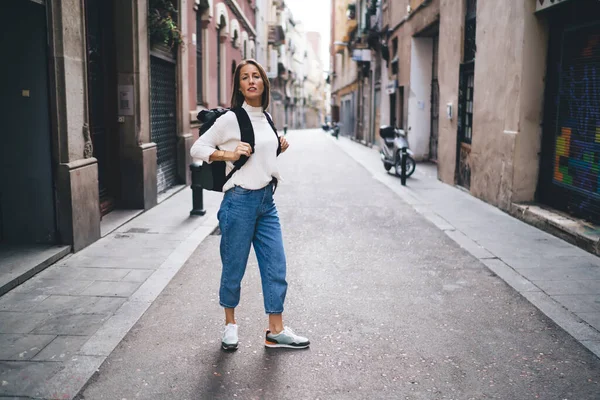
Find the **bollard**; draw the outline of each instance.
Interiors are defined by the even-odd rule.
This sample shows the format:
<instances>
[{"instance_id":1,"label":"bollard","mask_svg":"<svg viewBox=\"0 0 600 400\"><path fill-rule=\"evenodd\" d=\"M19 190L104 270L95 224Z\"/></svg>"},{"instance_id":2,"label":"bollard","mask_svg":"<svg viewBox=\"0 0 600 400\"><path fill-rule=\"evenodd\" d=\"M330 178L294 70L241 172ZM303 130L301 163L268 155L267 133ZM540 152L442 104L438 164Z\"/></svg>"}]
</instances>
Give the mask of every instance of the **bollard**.
<instances>
[{"instance_id":1,"label":"bollard","mask_svg":"<svg viewBox=\"0 0 600 400\"><path fill-rule=\"evenodd\" d=\"M407 151L407 147L402 147L401 152L401 180L401 184L402 186L406 186L406 162L408 155Z\"/></svg>"},{"instance_id":2,"label":"bollard","mask_svg":"<svg viewBox=\"0 0 600 400\"><path fill-rule=\"evenodd\" d=\"M202 216L206 214L206 210L204 210L203 203L203 191L202 187L200 183L200 177L201 163L195 163L190 164L191 178L191 185L193 201L193 208L190 212L190 215L197 215Z\"/></svg>"}]
</instances>

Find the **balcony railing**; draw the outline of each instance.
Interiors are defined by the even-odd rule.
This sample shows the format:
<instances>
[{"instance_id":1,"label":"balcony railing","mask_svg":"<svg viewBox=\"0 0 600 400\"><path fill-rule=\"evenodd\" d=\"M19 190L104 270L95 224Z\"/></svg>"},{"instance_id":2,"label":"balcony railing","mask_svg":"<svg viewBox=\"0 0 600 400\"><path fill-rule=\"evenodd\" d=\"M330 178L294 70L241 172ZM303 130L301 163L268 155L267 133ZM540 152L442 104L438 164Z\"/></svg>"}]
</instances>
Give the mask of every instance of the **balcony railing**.
<instances>
[{"instance_id":1,"label":"balcony railing","mask_svg":"<svg viewBox=\"0 0 600 400\"><path fill-rule=\"evenodd\" d=\"M285 37L285 33L283 28L282 25L269 25L268 39L268 43L275 46L279 46L283 44L285 44L286 39Z\"/></svg>"}]
</instances>

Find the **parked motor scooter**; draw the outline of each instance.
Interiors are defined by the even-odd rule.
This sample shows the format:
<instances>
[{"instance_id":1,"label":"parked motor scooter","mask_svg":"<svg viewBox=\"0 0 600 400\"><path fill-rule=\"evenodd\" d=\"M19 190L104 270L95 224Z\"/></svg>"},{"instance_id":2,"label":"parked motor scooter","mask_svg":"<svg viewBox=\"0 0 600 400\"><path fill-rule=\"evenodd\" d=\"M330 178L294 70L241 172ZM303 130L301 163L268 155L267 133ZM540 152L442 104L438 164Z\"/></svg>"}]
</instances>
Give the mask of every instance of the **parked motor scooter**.
<instances>
[{"instance_id":1,"label":"parked motor scooter","mask_svg":"<svg viewBox=\"0 0 600 400\"><path fill-rule=\"evenodd\" d=\"M331 135L337 139L338 139L340 128L339 123L335 122L334 121L331 131Z\"/></svg>"},{"instance_id":2,"label":"parked motor scooter","mask_svg":"<svg viewBox=\"0 0 600 400\"><path fill-rule=\"evenodd\" d=\"M413 157L414 153L410 150L406 134L403 130L390 126L382 126L380 129L381 144L380 142L381 152L381 157L385 170L388 171L394 166L397 177L401 175L402 155L402 149L407 148L406 171L406 177L410 177L414 172L416 167L416 163Z\"/></svg>"}]
</instances>

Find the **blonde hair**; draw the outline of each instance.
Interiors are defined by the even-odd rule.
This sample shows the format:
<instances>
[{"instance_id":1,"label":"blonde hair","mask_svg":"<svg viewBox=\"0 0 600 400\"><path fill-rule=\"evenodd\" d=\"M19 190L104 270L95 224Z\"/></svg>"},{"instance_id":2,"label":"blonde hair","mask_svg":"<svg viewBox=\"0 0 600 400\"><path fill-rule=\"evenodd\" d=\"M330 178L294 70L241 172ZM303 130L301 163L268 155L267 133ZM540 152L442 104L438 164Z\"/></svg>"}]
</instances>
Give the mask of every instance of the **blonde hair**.
<instances>
[{"instance_id":1,"label":"blonde hair","mask_svg":"<svg viewBox=\"0 0 600 400\"><path fill-rule=\"evenodd\" d=\"M256 60L250 59L245 59L238 64L235 70L233 81L233 86L231 100L231 108L241 107L245 100L244 96L240 90L240 76L242 68L247 65L254 65L258 70L263 82L264 90L262 94L262 98L261 107L266 111L270 102L270 83L264 68Z\"/></svg>"}]
</instances>

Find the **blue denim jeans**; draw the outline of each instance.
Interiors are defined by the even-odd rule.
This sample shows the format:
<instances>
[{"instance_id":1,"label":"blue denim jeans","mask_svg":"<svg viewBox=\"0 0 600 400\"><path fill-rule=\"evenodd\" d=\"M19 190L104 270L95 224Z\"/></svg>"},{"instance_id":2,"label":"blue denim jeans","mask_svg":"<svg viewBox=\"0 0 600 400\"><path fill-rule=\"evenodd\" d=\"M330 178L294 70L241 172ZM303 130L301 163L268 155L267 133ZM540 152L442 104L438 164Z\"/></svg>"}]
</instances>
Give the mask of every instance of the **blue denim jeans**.
<instances>
[{"instance_id":1,"label":"blue denim jeans","mask_svg":"<svg viewBox=\"0 0 600 400\"><path fill-rule=\"evenodd\" d=\"M278 314L284 311L284 302L287 290L286 273L286 261L280 223L273 197L273 186L270 184L261 190L249 190L236 186L226 192L217 215L221 232L220 252L223 266L222 270L220 290L220 305L226 308L234 308L239 304L241 284L245 271L250 251L251 244L253 244L259 267L262 284L265 313L270 314Z\"/></svg>"}]
</instances>

